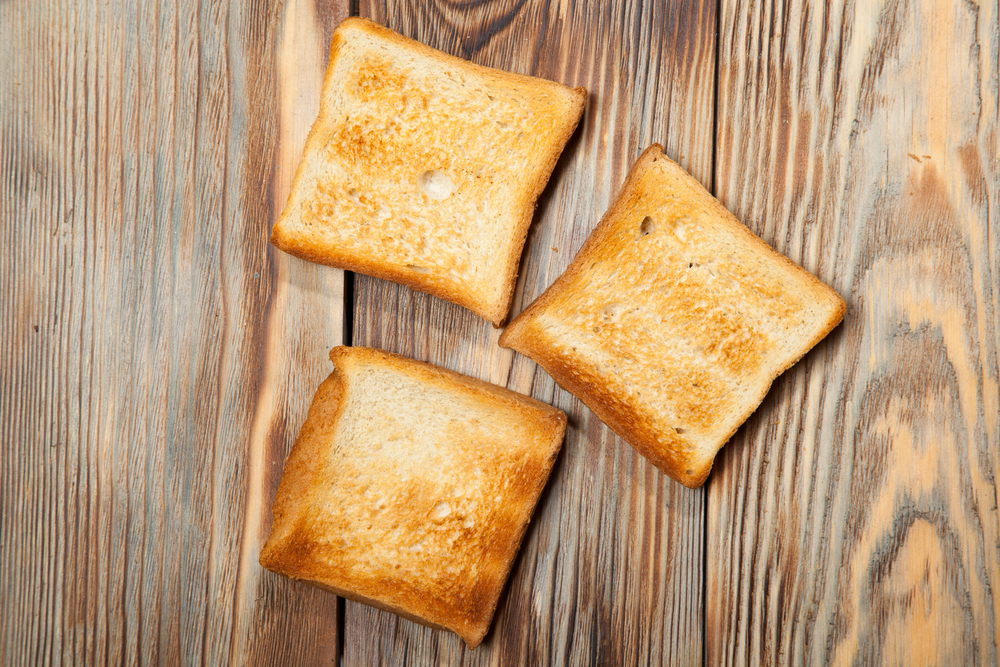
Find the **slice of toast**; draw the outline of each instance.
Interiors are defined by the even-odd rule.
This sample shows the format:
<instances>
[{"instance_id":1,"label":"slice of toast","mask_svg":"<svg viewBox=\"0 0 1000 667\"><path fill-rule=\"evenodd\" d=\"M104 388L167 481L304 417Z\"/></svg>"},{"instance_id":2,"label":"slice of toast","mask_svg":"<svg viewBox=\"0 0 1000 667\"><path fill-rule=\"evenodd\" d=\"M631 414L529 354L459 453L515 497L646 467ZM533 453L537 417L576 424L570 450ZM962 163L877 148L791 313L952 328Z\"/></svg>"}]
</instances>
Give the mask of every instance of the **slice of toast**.
<instances>
[{"instance_id":1,"label":"slice of toast","mask_svg":"<svg viewBox=\"0 0 1000 667\"><path fill-rule=\"evenodd\" d=\"M273 230L271 241L278 248L305 259L394 281L464 306L499 326L508 314L521 254L537 199L581 117L587 97L584 89L479 66L433 49L366 20L349 17L334 31L318 117L308 139L285 209Z\"/></svg>"},{"instance_id":2,"label":"slice of toast","mask_svg":"<svg viewBox=\"0 0 1000 667\"><path fill-rule=\"evenodd\" d=\"M273 529L259 557L263 567L435 628L453 630L473 649L483 641L521 541L562 442L567 420L563 412L520 394L437 367L374 349L339 347L329 353L336 369L320 386L286 465L273 508Z\"/></svg>"},{"instance_id":3,"label":"slice of toast","mask_svg":"<svg viewBox=\"0 0 1000 667\"><path fill-rule=\"evenodd\" d=\"M597 416L661 470L687 486L699 487L708 475L716 453L760 404L773 380L805 354L843 319L846 304L832 289L757 238L692 177L654 145L639 157L618 197L563 275L505 329L499 342L534 359L563 387L580 398Z\"/></svg>"}]
</instances>

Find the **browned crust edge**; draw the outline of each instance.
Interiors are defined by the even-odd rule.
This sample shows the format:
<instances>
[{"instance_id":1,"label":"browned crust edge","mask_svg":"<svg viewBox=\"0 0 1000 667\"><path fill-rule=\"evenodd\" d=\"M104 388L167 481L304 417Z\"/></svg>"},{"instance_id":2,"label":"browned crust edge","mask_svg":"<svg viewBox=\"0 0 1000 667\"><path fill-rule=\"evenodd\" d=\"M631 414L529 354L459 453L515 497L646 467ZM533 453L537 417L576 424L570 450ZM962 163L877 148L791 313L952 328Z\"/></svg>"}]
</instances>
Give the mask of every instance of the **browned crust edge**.
<instances>
[{"instance_id":1,"label":"browned crust edge","mask_svg":"<svg viewBox=\"0 0 1000 667\"><path fill-rule=\"evenodd\" d=\"M482 316L492 322L495 328L500 328L508 315L512 304L520 263L528 233L535 213L538 198L544 190L566 145L578 126L585 110L587 91L584 87L571 88L576 97L572 120L561 127L542 168L541 177L535 180L533 188L525 194L524 212L513 233L518 240L511 248L507 263L510 268L501 305L493 312Z\"/></svg>"},{"instance_id":2,"label":"browned crust edge","mask_svg":"<svg viewBox=\"0 0 1000 667\"><path fill-rule=\"evenodd\" d=\"M330 421L334 423L340 419L343 407L344 382L340 369L335 367L333 371L320 385L312 400L306 419L286 460L272 509L272 529L259 557L260 564L265 568L274 570L280 563L281 543L287 535L287 530L277 531L275 527L281 525L287 527L294 526L301 511L293 512L296 497L309 495L318 474L318 462L323 459L315 444L319 439L312 437L321 412L327 411L329 405L336 400L336 404L331 411Z\"/></svg>"},{"instance_id":3,"label":"browned crust edge","mask_svg":"<svg viewBox=\"0 0 1000 667\"><path fill-rule=\"evenodd\" d=\"M514 318L500 336L498 343L501 347L512 348L537 362L562 387L577 397L606 424L663 472L690 489L700 487L707 478L718 452L763 401L775 379L796 363L842 321L846 313L846 303L834 290L787 257L779 253L748 229L691 175L665 155L661 145L654 143L642 153L629 173L615 200L563 274L525 309ZM590 383L575 380L570 366L544 346L544 335L531 335L532 325L538 316L553 300L564 284L579 275L591 255L598 251L602 240L619 215L624 196L653 162L660 159L667 160L691 189L705 193L710 207L752 246L756 247L774 259L798 270L817 296L831 301L833 308L814 336L810 338L791 356L789 361L778 368L747 404L735 426L720 442L710 456L689 460L685 469L679 468L659 454L662 444L633 426L629 415L620 414L602 400L600 391Z\"/></svg>"},{"instance_id":4,"label":"browned crust edge","mask_svg":"<svg viewBox=\"0 0 1000 667\"><path fill-rule=\"evenodd\" d=\"M321 90L326 91L331 83L335 59L344 39L344 31L353 29L372 34L426 56L448 62L478 74L525 85L562 90L570 95L569 115L556 135L540 177L524 195L523 212L511 235L520 240L512 246L506 264L510 269L501 297L495 304L478 300L468 292L460 292L438 285L424 274L384 265L376 261L342 255L330 257L328 249L321 252L298 243L284 233L284 222L289 217L290 203L301 186L306 155L312 151L319 135L326 127L327 106L325 95L321 94L320 111L308 135L284 208L272 230L270 242L280 250L306 260L344 270L348 270L401 284L467 308L492 323L495 328L500 328L508 316L514 294L520 261L539 195L543 192L566 145L578 126L586 106L587 90L583 87L572 88L558 82L479 65L431 47L364 18L350 16L338 25L332 36L328 63Z\"/></svg>"}]
</instances>

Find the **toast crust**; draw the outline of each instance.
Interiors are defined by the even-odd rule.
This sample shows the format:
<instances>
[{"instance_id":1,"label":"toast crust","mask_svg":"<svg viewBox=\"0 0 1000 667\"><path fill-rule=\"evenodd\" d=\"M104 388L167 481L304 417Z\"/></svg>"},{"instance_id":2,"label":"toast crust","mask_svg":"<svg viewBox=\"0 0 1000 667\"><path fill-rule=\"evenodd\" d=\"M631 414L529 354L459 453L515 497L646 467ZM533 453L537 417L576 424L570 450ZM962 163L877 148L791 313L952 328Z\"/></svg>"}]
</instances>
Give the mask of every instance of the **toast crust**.
<instances>
[{"instance_id":1,"label":"toast crust","mask_svg":"<svg viewBox=\"0 0 1000 667\"><path fill-rule=\"evenodd\" d=\"M843 320L847 305L831 288L756 237L656 144L644 150L626 179L621 192L565 272L506 328L498 342L535 360L563 387L581 399L599 418L665 473L692 489L703 484L717 452L759 405L773 381Z\"/></svg>"},{"instance_id":2,"label":"toast crust","mask_svg":"<svg viewBox=\"0 0 1000 667\"><path fill-rule=\"evenodd\" d=\"M307 260L396 282L466 307L498 326L507 317L514 290L519 262L538 196L544 189L560 155L583 114L587 90L477 65L421 44L370 21L356 17L344 20L333 34L318 118L311 129L285 208L272 232L271 242L280 249ZM473 91L466 94L472 104L489 101L480 114L450 112L430 86L411 83L411 76L425 83L436 75L452 82L456 76ZM427 173L446 173L454 189L442 202L422 195L420 178ZM515 153L526 164L506 165L500 158ZM509 98L523 102L500 104Z\"/></svg>"},{"instance_id":3,"label":"toast crust","mask_svg":"<svg viewBox=\"0 0 1000 667\"><path fill-rule=\"evenodd\" d=\"M318 389L305 423L286 464L273 507L274 526L259 558L266 568L434 628L456 631L472 649L483 641L531 516L562 443L567 418L561 411L511 391L439 368L376 349L337 347L330 353L336 369Z\"/></svg>"}]
</instances>

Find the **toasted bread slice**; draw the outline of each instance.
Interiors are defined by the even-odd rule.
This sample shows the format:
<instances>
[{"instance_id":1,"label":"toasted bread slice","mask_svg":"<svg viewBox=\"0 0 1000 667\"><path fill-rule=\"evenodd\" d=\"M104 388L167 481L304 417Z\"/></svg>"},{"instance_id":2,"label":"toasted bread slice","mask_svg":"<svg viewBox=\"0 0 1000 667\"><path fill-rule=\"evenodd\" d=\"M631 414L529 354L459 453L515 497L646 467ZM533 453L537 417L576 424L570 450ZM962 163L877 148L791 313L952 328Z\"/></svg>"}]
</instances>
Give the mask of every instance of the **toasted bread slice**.
<instances>
[{"instance_id":1,"label":"toasted bread slice","mask_svg":"<svg viewBox=\"0 0 1000 667\"><path fill-rule=\"evenodd\" d=\"M339 347L330 352L336 370L321 384L284 470L273 509L273 529L259 559L266 568L435 628L453 630L472 648L479 646L489 627L499 597L528 524L562 442L567 419L561 411L517 393L440 368L374 349Z\"/></svg>"},{"instance_id":2,"label":"toasted bread slice","mask_svg":"<svg viewBox=\"0 0 1000 667\"><path fill-rule=\"evenodd\" d=\"M583 114L586 90L479 66L438 51L363 19L349 18L334 31L318 119L311 130L286 208L272 231L272 244L301 258L398 282L464 306L499 326L509 311L520 257L536 203L564 147Z\"/></svg>"},{"instance_id":3,"label":"toasted bread slice","mask_svg":"<svg viewBox=\"0 0 1000 667\"><path fill-rule=\"evenodd\" d=\"M534 359L563 387L577 396L610 427L668 475L690 487L700 486L708 475L716 453L760 404L773 380L805 354L843 319L846 304L832 289L764 243L734 217L691 176L653 145L643 153L630 173L618 197L563 275L504 330L499 342Z\"/></svg>"}]
</instances>

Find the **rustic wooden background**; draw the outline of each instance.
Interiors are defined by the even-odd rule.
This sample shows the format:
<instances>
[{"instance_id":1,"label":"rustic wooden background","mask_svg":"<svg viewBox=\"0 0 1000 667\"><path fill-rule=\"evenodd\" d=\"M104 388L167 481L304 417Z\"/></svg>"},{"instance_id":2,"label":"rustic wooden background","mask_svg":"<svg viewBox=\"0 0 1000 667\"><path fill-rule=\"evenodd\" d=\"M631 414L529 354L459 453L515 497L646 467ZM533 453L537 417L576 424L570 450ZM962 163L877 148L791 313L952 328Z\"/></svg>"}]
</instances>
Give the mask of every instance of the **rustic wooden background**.
<instances>
[{"instance_id":1,"label":"rustic wooden background","mask_svg":"<svg viewBox=\"0 0 1000 667\"><path fill-rule=\"evenodd\" d=\"M997 665L1000 657L1000 2L942 0L717 1L445 0L399 2L328 0L0 1L0 419L0 664L772 664ZM845 323L775 384L761 408L723 450L705 488L692 492L663 477L527 359L496 347L497 331L465 310L391 284L301 262L266 244L316 109L330 33L347 13L359 13L438 48L478 62L588 87L589 109L540 202L523 261L514 310L521 310L563 270L598 220L640 150L657 140L762 238L834 286L850 303ZM271 575L256 564L283 461L319 380L329 372L326 350L343 341L394 350L533 394L570 414L568 436L485 644L471 653L455 638Z\"/></svg>"}]
</instances>

